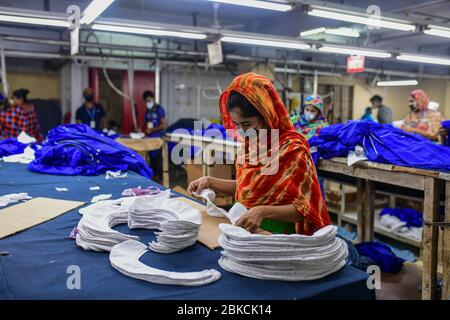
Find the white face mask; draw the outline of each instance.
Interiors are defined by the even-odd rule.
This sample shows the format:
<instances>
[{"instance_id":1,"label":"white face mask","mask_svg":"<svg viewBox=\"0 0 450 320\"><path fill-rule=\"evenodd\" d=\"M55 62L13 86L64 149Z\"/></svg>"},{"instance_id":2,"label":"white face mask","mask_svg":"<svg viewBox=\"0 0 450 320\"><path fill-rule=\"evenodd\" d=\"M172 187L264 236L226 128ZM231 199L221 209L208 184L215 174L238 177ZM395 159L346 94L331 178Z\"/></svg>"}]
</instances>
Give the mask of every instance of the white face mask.
<instances>
[{"instance_id":1,"label":"white face mask","mask_svg":"<svg viewBox=\"0 0 450 320\"><path fill-rule=\"evenodd\" d=\"M152 101L150 101L146 103L147 108L149 109L153 108L154 104L154 102Z\"/></svg>"},{"instance_id":2,"label":"white face mask","mask_svg":"<svg viewBox=\"0 0 450 320\"><path fill-rule=\"evenodd\" d=\"M305 111L304 115L306 120L308 121L312 121L316 118L316 114L313 113L309 111Z\"/></svg>"},{"instance_id":3,"label":"white face mask","mask_svg":"<svg viewBox=\"0 0 450 320\"><path fill-rule=\"evenodd\" d=\"M10 106L11 104L11 106L14 105L14 100L13 99L9 99L8 101Z\"/></svg>"}]
</instances>

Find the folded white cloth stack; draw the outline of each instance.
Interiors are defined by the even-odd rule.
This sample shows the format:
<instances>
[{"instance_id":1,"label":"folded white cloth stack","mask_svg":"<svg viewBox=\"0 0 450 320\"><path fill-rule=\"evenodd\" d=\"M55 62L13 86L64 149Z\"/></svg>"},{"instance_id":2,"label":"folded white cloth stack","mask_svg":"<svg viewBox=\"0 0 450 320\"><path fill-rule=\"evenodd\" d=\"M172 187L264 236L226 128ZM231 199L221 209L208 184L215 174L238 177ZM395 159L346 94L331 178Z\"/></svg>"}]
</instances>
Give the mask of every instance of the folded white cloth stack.
<instances>
[{"instance_id":1,"label":"folded white cloth stack","mask_svg":"<svg viewBox=\"0 0 450 320\"><path fill-rule=\"evenodd\" d=\"M128 219L128 225L130 229L140 228L149 229L158 229L160 232L155 233L157 240L150 243L149 248L154 251L162 253L172 253L193 245L197 240L201 224L201 212L188 204L174 199L155 197L149 197L138 197L134 202L130 209Z\"/></svg>"},{"instance_id":2,"label":"folded white cloth stack","mask_svg":"<svg viewBox=\"0 0 450 320\"><path fill-rule=\"evenodd\" d=\"M219 224L222 234L219 238L219 243L224 250L219 261L220 266L225 270L245 276L259 279L293 281L312 280L324 277L338 270L344 266L348 251L346 243L336 236L337 228L330 225L319 230L311 236L299 235L286 235L282 234L264 235L252 234L242 228L226 224Z\"/></svg>"}]
</instances>

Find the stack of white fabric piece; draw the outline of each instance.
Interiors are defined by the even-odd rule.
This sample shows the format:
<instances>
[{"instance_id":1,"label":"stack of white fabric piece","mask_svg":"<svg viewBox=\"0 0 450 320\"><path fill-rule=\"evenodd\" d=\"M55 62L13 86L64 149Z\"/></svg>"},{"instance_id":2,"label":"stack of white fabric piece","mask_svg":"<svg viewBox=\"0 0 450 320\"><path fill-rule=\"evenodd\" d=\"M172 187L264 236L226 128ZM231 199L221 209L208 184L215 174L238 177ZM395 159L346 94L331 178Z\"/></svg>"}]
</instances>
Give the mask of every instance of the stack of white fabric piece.
<instances>
[{"instance_id":1,"label":"stack of white fabric piece","mask_svg":"<svg viewBox=\"0 0 450 320\"><path fill-rule=\"evenodd\" d=\"M154 283L173 285L198 286L211 283L220 279L221 275L217 270L211 269L198 272L175 272L160 270L146 265L139 261L140 257L148 251L146 246L140 242L131 240L129 240L116 245L112 249L109 258L112 266L120 272L130 277L143 280Z\"/></svg>"},{"instance_id":2,"label":"stack of white fabric piece","mask_svg":"<svg viewBox=\"0 0 450 320\"><path fill-rule=\"evenodd\" d=\"M111 228L119 224L127 223L128 219L128 205L122 205L121 199L111 201L105 203L99 202L89 207L82 210L83 215L77 227L76 243L85 250L104 251L110 251L113 246L121 242L132 239L139 240L139 237L121 233Z\"/></svg>"},{"instance_id":3,"label":"stack of white fabric piece","mask_svg":"<svg viewBox=\"0 0 450 320\"><path fill-rule=\"evenodd\" d=\"M227 271L254 278L271 280L298 281L319 279L337 271L345 265L345 259L349 253L345 241L337 237L337 226L327 226L317 231L312 236L279 234L265 235L252 234L242 228L226 224L219 224L222 234L219 238L219 243L224 250L219 261L220 266Z\"/></svg>"},{"instance_id":4,"label":"stack of white fabric piece","mask_svg":"<svg viewBox=\"0 0 450 320\"><path fill-rule=\"evenodd\" d=\"M157 229L161 231L155 233L157 240L150 243L149 246L151 250L162 253L172 253L193 245L197 240L202 220L200 211L187 204L176 199L166 199L159 197L153 197L137 197L130 209L128 219L128 225L130 229L140 228L149 229Z\"/></svg>"},{"instance_id":5,"label":"stack of white fabric piece","mask_svg":"<svg viewBox=\"0 0 450 320\"><path fill-rule=\"evenodd\" d=\"M157 195L138 197L126 197L114 200L110 200L100 201L79 210L79 213L83 216L77 227L76 243L85 250L104 251L110 251L113 246L121 242L132 239L139 240L139 237L121 233L111 228L119 224L124 224L128 223L129 212L134 202L138 199L142 201L150 201L155 198L170 198L170 190L167 190Z\"/></svg>"}]
</instances>

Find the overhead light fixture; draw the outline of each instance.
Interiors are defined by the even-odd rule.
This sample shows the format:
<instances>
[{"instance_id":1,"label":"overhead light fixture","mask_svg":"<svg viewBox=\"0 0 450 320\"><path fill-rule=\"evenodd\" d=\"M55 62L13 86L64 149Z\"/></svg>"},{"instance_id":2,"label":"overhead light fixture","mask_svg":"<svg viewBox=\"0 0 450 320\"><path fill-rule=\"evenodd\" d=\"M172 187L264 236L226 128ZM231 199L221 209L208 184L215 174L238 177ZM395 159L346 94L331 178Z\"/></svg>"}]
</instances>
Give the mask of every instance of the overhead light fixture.
<instances>
[{"instance_id":1,"label":"overhead light fixture","mask_svg":"<svg viewBox=\"0 0 450 320\"><path fill-rule=\"evenodd\" d=\"M244 6L249 7L278 11L288 11L292 10L292 6L288 4L277 3L265 1L253 0L208 0L210 1L227 4Z\"/></svg>"},{"instance_id":2,"label":"overhead light fixture","mask_svg":"<svg viewBox=\"0 0 450 320\"><path fill-rule=\"evenodd\" d=\"M359 55L368 57L383 58L388 58L392 56L390 52L371 50L363 49L347 47L329 46L325 45L321 47L320 46L319 51L338 54L353 55Z\"/></svg>"},{"instance_id":3,"label":"overhead light fixture","mask_svg":"<svg viewBox=\"0 0 450 320\"><path fill-rule=\"evenodd\" d=\"M330 28L320 27L322 28L318 28L302 32L300 34L301 37L304 37L318 34L323 33L334 35L344 36L349 37L359 37L360 35L358 31L350 28Z\"/></svg>"},{"instance_id":4,"label":"overhead light fixture","mask_svg":"<svg viewBox=\"0 0 450 320\"><path fill-rule=\"evenodd\" d=\"M309 16L310 15L330 19L360 24L376 27L392 29L404 31L415 31L416 26L410 23L397 20L380 17L379 20L367 14L360 13L328 8L326 7L311 6L311 9L307 12Z\"/></svg>"},{"instance_id":5,"label":"overhead light fixture","mask_svg":"<svg viewBox=\"0 0 450 320\"><path fill-rule=\"evenodd\" d=\"M450 28L447 28L434 25L430 25L423 31L425 34L443 37L450 38Z\"/></svg>"},{"instance_id":6,"label":"overhead light fixture","mask_svg":"<svg viewBox=\"0 0 450 320\"><path fill-rule=\"evenodd\" d=\"M450 59L437 57L420 55L410 54L401 54L396 57L396 59L404 61L408 61L415 62L425 63L443 65L450 65Z\"/></svg>"},{"instance_id":7,"label":"overhead light fixture","mask_svg":"<svg viewBox=\"0 0 450 320\"><path fill-rule=\"evenodd\" d=\"M100 16L103 11L111 5L114 0L92 0L92 1L86 8L83 12L82 15L80 22L82 24L89 24L93 22L96 18Z\"/></svg>"},{"instance_id":8,"label":"overhead light fixture","mask_svg":"<svg viewBox=\"0 0 450 320\"><path fill-rule=\"evenodd\" d=\"M360 36L360 33L356 30L349 28L337 28L333 29L326 29L325 32L327 34L343 36L350 37L354 37L356 38Z\"/></svg>"},{"instance_id":9,"label":"overhead light fixture","mask_svg":"<svg viewBox=\"0 0 450 320\"><path fill-rule=\"evenodd\" d=\"M98 24L93 24L91 28L94 30L125 33L138 34L156 36L184 38L198 40L206 39L208 35L201 33L191 32L182 30L178 31L174 31L162 29L153 28L137 27L130 27L118 25Z\"/></svg>"},{"instance_id":10,"label":"overhead light fixture","mask_svg":"<svg viewBox=\"0 0 450 320\"><path fill-rule=\"evenodd\" d=\"M416 80L397 80L393 81L379 81L377 82L377 86L381 87L386 86L413 86L418 84L418 81Z\"/></svg>"},{"instance_id":11,"label":"overhead light fixture","mask_svg":"<svg viewBox=\"0 0 450 320\"><path fill-rule=\"evenodd\" d=\"M0 21L5 22L20 23L25 24L29 24L45 26L62 27L69 27L69 23L64 19L57 19L38 17L25 16L13 15L0 14Z\"/></svg>"},{"instance_id":12,"label":"overhead light fixture","mask_svg":"<svg viewBox=\"0 0 450 320\"><path fill-rule=\"evenodd\" d=\"M260 46L273 47L291 49L309 49L310 45L303 43L295 41L290 41L261 39L256 38L233 36L223 36L221 39L222 42L234 43L236 44L253 45Z\"/></svg>"},{"instance_id":13,"label":"overhead light fixture","mask_svg":"<svg viewBox=\"0 0 450 320\"><path fill-rule=\"evenodd\" d=\"M327 29L324 27L319 27L321 28L316 28L311 30L305 31L300 33L300 36L303 37L309 36L325 32Z\"/></svg>"}]
</instances>

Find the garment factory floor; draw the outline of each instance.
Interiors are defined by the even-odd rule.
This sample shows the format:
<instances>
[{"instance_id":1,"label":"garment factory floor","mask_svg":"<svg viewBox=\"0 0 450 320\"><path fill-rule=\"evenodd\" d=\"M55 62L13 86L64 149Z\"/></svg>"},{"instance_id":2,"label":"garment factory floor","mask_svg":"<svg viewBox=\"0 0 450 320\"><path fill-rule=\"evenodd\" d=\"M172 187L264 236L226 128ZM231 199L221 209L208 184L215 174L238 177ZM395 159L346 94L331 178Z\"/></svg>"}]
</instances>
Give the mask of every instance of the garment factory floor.
<instances>
[{"instance_id":1,"label":"garment factory floor","mask_svg":"<svg viewBox=\"0 0 450 320\"><path fill-rule=\"evenodd\" d=\"M402 271L397 274L387 273L382 273L381 278L381 288L376 293L377 300L421 300L421 293L419 289L421 284L422 272L422 261L418 259L415 263L407 262L405 263ZM180 167L174 166L169 169L171 186L179 186L183 188L187 187L186 179L187 179L185 170Z\"/></svg>"}]
</instances>

